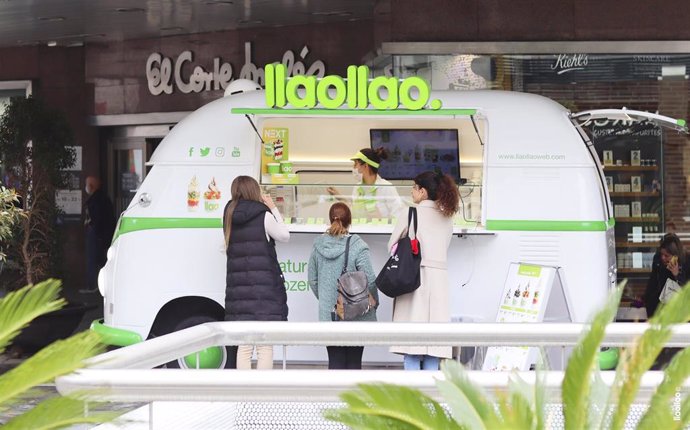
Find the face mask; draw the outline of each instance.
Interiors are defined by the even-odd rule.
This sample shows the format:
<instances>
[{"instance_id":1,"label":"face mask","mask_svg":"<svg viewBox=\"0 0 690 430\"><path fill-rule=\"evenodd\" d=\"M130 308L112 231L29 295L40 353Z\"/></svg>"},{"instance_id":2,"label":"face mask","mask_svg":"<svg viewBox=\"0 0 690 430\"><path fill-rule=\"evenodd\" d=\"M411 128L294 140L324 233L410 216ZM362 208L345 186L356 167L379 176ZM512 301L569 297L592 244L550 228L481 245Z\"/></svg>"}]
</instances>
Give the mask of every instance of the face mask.
<instances>
[{"instance_id":1,"label":"face mask","mask_svg":"<svg viewBox=\"0 0 690 430\"><path fill-rule=\"evenodd\" d=\"M353 168L352 171L353 176L354 176L357 182L361 182L363 178L363 174L359 172L357 168Z\"/></svg>"}]
</instances>

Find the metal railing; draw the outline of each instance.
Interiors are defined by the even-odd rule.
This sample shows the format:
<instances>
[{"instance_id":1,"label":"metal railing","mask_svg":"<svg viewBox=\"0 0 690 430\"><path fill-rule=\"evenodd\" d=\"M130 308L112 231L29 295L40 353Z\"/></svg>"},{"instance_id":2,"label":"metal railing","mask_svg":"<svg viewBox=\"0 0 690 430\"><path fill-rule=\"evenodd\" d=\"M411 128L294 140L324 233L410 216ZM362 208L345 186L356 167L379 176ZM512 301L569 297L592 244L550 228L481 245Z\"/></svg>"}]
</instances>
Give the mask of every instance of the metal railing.
<instances>
[{"instance_id":1,"label":"metal railing","mask_svg":"<svg viewBox=\"0 0 690 430\"><path fill-rule=\"evenodd\" d=\"M577 343L587 325L571 323L424 323L338 322L334 323L264 322L217 322L197 326L103 354L89 360L87 368L57 379L56 386L62 395L93 389L94 399L109 401L151 401L164 400L235 401L338 401L338 395L360 383L373 382L395 383L417 388L438 399L435 380L444 376L439 372L411 372L399 370L295 370L275 371L206 369L202 370L154 369L151 368L212 346L245 344L292 345L389 346L503 346L570 347ZM627 346L650 326L645 323L615 323L608 326L602 346ZM470 371L469 376L473 382L486 389L499 391L507 389L510 373ZM550 399L558 401L564 373L560 371L544 371L544 383ZM637 401L646 400L664 377L661 372L650 371L644 375ZM681 347L690 345L690 324L674 326L667 347ZM528 382L535 382L535 372L519 372L520 376ZM609 385L613 383L613 372L604 372L603 379ZM685 382L684 389L690 388L690 383Z\"/></svg>"}]
</instances>

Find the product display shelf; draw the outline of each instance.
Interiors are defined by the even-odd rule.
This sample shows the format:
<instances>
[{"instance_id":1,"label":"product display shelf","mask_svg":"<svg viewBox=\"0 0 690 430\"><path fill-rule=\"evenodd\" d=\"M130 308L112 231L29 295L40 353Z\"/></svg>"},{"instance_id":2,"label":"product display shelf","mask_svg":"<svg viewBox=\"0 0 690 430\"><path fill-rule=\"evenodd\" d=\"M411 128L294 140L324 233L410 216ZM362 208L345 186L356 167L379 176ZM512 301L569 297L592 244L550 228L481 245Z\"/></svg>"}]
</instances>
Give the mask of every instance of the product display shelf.
<instances>
[{"instance_id":1,"label":"product display shelf","mask_svg":"<svg viewBox=\"0 0 690 430\"><path fill-rule=\"evenodd\" d=\"M656 192L611 192L609 193L611 197L660 197L660 193Z\"/></svg>"},{"instance_id":2,"label":"product display shelf","mask_svg":"<svg viewBox=\"0 0 690 430\"><path fill-rule=\"evenodd\" d=\"M631 274L647 274L651 272L651 268L618 268L618 273Z\"/></svg>"},{"instance_id":3,"label":"product display shelf","mask_svg":"<svg viewBox=\"0 0 690 430\"><path fill-rule=\"evenodd\" d=\"M658 217L616 217L615 220L616 223L622 222L627 223L659 223L661 219L657 216Z\"/></svg>"},{"instance_id":4,"label":"product display shelf","mask_svg":"<svg viewBox=\"0 0 690 430\"><path fill-rule=\"evenodd\" d=\"M602 164L604 179L609 192L615 223L615 247L618 281L627 280L629 300L639 300L642 296L652 269L653 257L664 230L663 177L663 158L662 153L663 131L651 123L642 132L620 123L610 122L592 129L592 141Z\"/></svg>"},{"instance_id":5,"label":"product display shelf","mask_svg":"<svg viewBox=\"0 0 690 430\"><path fill-rule=\"evenodd\" d=\"M627 165L625 166L607 165L603 166L604 172L613 171L622 171L626 172L645 171L658 171L659 166L629 166Z\"/></svg>"}]
</instances>

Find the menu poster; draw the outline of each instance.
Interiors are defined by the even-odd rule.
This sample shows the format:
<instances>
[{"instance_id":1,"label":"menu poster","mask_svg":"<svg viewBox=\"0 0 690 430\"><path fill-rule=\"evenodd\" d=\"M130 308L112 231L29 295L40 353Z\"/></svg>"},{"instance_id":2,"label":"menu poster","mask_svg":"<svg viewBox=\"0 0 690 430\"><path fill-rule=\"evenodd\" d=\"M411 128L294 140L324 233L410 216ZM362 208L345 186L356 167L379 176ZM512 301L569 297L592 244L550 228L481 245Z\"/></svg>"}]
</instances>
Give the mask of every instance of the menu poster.
<instances>
[{"instance_id":1,"label":"menu poster","mask_svg":"<svg viewBox=\"0 0 690 430\"><path fill-rule=\"evenodd\" d=\"M289 160L289 128L276 128L268 127L262 129L262 136L263 144L261 160L262 160L262 173L269 173L267 163L278 163ZM279 173L277 170L271 173Z\"/></svg>"},{"instance_id":2,"label":"menu poster","mask_svg":"<svg viewBox=\"0 0 690 430\"><path fill-rule=\"evenodd\" d=\"M562 316L569 315L563 286L557 273L557 267L517 263L511 263L505 283L496 318L496 322L511 322L532 323L543 322L547 312ZM537 347L489 347L483 366L484 371L498 371L529 370L531 364L536 363ZM556 300L550 300L554 284L558 285L560 303Z\"/></svg>"}]
</instances>

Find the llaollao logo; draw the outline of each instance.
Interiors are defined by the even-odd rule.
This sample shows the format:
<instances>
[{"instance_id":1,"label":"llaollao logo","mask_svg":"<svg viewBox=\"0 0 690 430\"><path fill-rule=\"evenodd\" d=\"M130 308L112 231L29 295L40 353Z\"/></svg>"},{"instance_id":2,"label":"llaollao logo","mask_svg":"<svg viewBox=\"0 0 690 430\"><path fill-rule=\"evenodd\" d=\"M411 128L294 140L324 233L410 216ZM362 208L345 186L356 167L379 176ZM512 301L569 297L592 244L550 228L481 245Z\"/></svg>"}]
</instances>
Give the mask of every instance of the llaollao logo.
<instances>
[{"instance_id":1,"label":"llaollao logo","mask_svg":"<svg viewBox=\"0 0 690 430\"><path fill-rule=\"evenodd\" d=\"M337 109L346 104L351 109L365 109L370 105L377 110L391 110L403 108L409 110L419 110L424 109L437 110L442 107L441 100L435 99L430 101L430 91L428 83L420 77L409 77L401 81L393 77L378 77L368 81L369 71L368 66L349 66L347 70L347 80L337 75L329 75L317 80L315 76L306 76L300 75L287 79L285 66L281 64L265 66L266 98L266 105L271 108L282 108L289 104L296 108L313 108L318 104L327 109ZM381 95L380 89L387 89L385 97ZM417 90L416 98L412 97L413 89ZM305 91L301 94L297 92L301 87Z\"/></svg>"}]
</instances>

